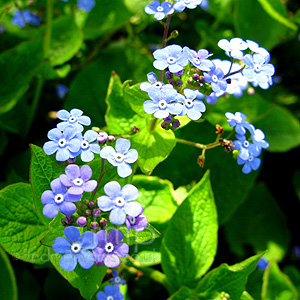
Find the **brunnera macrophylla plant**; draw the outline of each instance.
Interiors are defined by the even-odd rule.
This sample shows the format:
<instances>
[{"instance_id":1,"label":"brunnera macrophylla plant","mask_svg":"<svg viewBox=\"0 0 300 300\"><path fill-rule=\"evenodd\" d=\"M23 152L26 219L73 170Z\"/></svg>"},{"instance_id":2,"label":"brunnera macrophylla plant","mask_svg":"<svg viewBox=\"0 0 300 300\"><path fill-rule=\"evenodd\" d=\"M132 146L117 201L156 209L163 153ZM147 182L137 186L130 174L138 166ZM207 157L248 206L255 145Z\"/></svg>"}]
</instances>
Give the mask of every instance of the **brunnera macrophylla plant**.
<instances>
[{"instance_id":1,"label":"brunnera macrophylla plant","mask_svg":"<svg viewBox=\"0 0 300 300\"><path fill-rule=\"evenodd\" d=\"M148 176L147 168L143 168L146 160L151 161L156 150L161 162L173 149L166 149L165 140L171 139L175 142L174 132L178 131L189 122L202 122L209 113L208 106L214 105L219 101L225 101L228 94L240 98L245 92L253 93L254 88L269 89L276 68L270 63L270 53L254 41L238 38L222 39L216 44L228 55L228 60L216 59L209 49L191 49L188 45L166 44L170 40L169 27L172 16L189 9L206 8L207 0L175 0L171 1L153 1L145 6L145 13L152 15L164 25L162 47L153 51L153 69L146 75L147 81L138 84L138 90L134 90L138 99L142 94L145 100L133 103L124 101L124 110L129 107L131 114L127 121L131 129L125 132L116 132L107 128L99 129L79 107L69 110L61 109L55 115L60 121L55 128L49 130L42 149L33 147L33 156L31 168L32 189L35 197L34 204L39 218L48 227L39 241L43 250L51 253L50 260L59 272L89 300L97 290L97 299L103 300L124 299L122 288L125 274L148 275L168 289L172 299L205 299L240 300L245 291L247 276L255 269L263 254L256 255L238 264L231 266L224 264L208 272L216 253L218 224L216 209L208 172L203 176L202 180L187 192L180 206L169 201L170 206L158 219L167 219L167 230L162 226L163 231L158 261L162 266L163 273L153 269L146 268L138 258L138 244L142 244L150 252L156 252L148 245L161 235L148 221L147 212L164 206L165 194L172 194L170 185L155 178L134 174L138 165ZM263 131L247 121L247 116L241 111L227 111L223 117L233 130L225 138L223 126L215 123L217 138L207 145L176 138L176 142L193 146L202 150L197 163L203 168L206 151L218 147L231 154L241 168L241 173L248 174L260 167L262 150L269 147ZM27 10L16 10L11 23L22 28L29 24L39 26L41 19L34 13ZM89 13L97 3L93 0L78 0L76 5L78 9ZM161 195L162 202L156 206L148 200L148 193ZM68 87L58 84L57 89L58 98L64 98L68 92ZM155 132L160 138L160 144L143 135L143 131ZM113 276L106 285L99 288L108 268ZM145 148L137 147L139 138L147 144ZM125 96L127 85L118 86ZM44 182L40 179L42 173Z\"/></svg>"}]
</instances>

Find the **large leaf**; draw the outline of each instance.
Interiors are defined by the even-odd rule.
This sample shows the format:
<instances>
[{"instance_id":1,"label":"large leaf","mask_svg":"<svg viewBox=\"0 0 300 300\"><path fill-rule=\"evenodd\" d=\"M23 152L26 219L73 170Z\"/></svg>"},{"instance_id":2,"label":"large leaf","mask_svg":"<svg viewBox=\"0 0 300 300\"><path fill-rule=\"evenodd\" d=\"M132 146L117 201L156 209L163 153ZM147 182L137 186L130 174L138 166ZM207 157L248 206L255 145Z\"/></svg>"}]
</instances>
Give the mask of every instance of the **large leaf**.
<instances>
[{"instance_id":1,"label":"large leaf","mask_svg":"<svg viewBox=\"0 0 300 300\"><path fill-rule=\"evenodd\" d=\"M48 249L40 244L40 240L44 237L47 232L47 228L40 220L35 210L33 203L33 195L29 184L20 183L11 185L0 191L0 244L4 247L7 252L18 259L33 263L42 264L48 260Z\"/></svg>"},{"instance_id":2,"label":"large leaf","mask_svg":"<svg viewBox=\"0 0 300 300\"><path fill-rule=\"evenodd\" d=\"M41 66L43 61L43 55L42 40L38 39L34 41L25 42L14 48L5 52L0 55L0 68L1 86L2 86L0 94L0 115L11 110L28 89L31 81L33 77L37 72Z\"/></svg>"},{"instance_id":3,"label":"large leaf","mask_svg":"<svg viewBox=\"0 0 300 300\"><path fill-rule=\"evenodd\" d=\"M297 290L292 283L288 277L283 273L281 271L276 263L272 262L266 270L264 274L263 283L262 300L297 300L299 296Z\"/></svg>"},{"instance_id":4,"label":"large leaf","mask_svg":"<svg viewBox=\"0 0 300 300\"><path fill-rule=\"evenodd\" d=\"M93 295L99 288L105 274L108 268L104 266L98 267L94 265L91 269L83 269L78 263L74 271L66 271L59 266L59 262L62 255L55 253L51 248L50 253L50 259L52 263L57 270L65 279L69 281L72 286L80 290L82 297L86 299L90 299Z\"/></svg>"},{"instance_id":5,"label":"large leaf","mask_svg":"<svg viewBox=\"0 0 300 300\"><path fill-rule=\"evenodd\" d=\"M0 245L0 271L1 269L0 276L0 297L1 299L10 300L17 300L18 298L18 293L16 280L13 268L12 267L8 256L5 252Z\"/></svg>"},{"instance_id":6,"label":"large leaf","mask_svg":"<svg viewBox=\"0 0 300 300\"><path fill-rule=\"evenodd\" d=\"M269 259L281 260L284 256L289 246L290 236L289 231L285 219L285 217L281 211L276 201L272 196L264 184L262 183L255 186L249 195L247 201L241 205L229 221L225 226L225 231L231 250L241 257L247 253L246 249L251 245L257 253L269 249L265 256Z\"/></svg>"},{"instance_id":7,"label":"large leaf","mask_svg":"<svg viewBox=\"0 0 300 300\"><path fill-rule=\"evenodd\" d=\"M248 275L254 270L256 266L258 261L262 256L262 254L258 254L260 255L253 256L242 262L231 266L224 264L220 265L219 267L214 269L204 276L199 283L196 290L198 292L201 299L213 299L217 294L222 292L226 293L230 295L230 299L235 300L239 300L244 290Z\"/></svg>"},{"instance_id":8,"label":"large leaf","mask_svg":"<svg viewBox=\"0 0 300 300\"><path fill-rule=\"evenodd\" d=\"M203 178L191 191L188 196L180 206L170 221L162 243L162 267L169 281L174 288L178 289L183 285L190 287L194 287L199 277L207 271L213 262L217 246L217 230L218 230L216 209L210 183L208 171Z\"/></svg>"}]
</instances>

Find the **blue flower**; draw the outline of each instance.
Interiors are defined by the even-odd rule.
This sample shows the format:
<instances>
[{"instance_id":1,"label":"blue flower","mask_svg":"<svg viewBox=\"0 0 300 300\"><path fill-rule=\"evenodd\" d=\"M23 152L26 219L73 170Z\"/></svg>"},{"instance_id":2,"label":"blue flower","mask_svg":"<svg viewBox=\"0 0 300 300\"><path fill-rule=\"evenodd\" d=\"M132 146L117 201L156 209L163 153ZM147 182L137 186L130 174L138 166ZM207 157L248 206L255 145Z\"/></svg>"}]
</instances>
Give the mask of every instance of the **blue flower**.
<instances>
[{"instance_id":1,"label":"blue flower","mask_svg":"<svg viewBox=\"0 0 300 300\"><path fill-rule=\"evenodd\" d=\"M100 291L96 296L97 300L123 300L124 298L123 294L120 291L119 285L108 285L104 287L104 292Z\"/></svg>"},{"instance_id":2,"label":"blue flower","mask_svg":"<svg viewBox=\"0 0 300 300\"><path fill-rule=\"evenodd\" d=\"M77 262L79 263L82 268L87 269L91 268L94 264L95 260L94 256L89 250L95 249L97 245L97 238L95 234L90 231L84 232L80 237L80 230L73 226L64 228L64 233L66 238L62 237L58 237L54 240L55 244L52 246L53 250L57 253L66 253L61 258L59 264L61 268L67 271L72 271L76 268Z\"/></svg>"},{"instance_id":3,"label":"blue flower","mask_svg":"<svg viewBox=\"0 0 300 300\"><path fill-rule=\"evenodd\" d=\"M224 75L224 73L221 68L216 67L214 63L209 73L204 73L204 77L206 82L209 83L211 83L211 87L213 91L217 93L221 92L225 92L227 87L227 83L226 80L223 79Z\"/></svg>"},{"instance_id":4,"label":"blue flower","mask_svg":"<svg viewBox=\"0 0 300 300\"><path fill-rule=\"evenodd\" d=\"M107 196L102 196L97 198L97 202L100 210L107 212L107 211L111 211L109 218L110 222L117 225L121 225L125 223L126 218L126 214L136 218L142 211L142 205L138 202L134 201L139 197L138 189L134 186L130 184L125 185L122 189L119 183L115 181L111 181L104 186L104 191Z\"/></svg>"},{"instance_id":5,"label":"blue flower","mask_svg":"<svg viewBox=\"0 0 300 300\"><path fill-rule=\"evenodd\" d=\"M259 46L259 44L251 40L246 40L247 43L249 48L252 52L260 54L262 56L263 56L267 63L269 62L271 57L269 52L264 48Z\"/></svg>"},{"instance_id":6,"label":"blue flower","mask_svg":"<svg viewBox=\"0 0 300 300\"><path fill-rule=\"evenodd\" d=\"M91 120L89 117L81 115L84 113L81 110L77 109L72 109L69 114L69 112L63 109L57 112L57 117L58 119L65 121L57 124L57 128L63 131L65 127L70 126L74 126L78 132L82 132L84 128L83 127L82 125L88 126L91 124Z\"/></svg>"},{"instance_id":7,"label":"blue flower","mask_svg":"<svg viewBox=\"0 0 300 300\"><path fill-rule=\"evenodd\" d=\"M268 266L269 263L266 258L262 257L258 262L257 265L257 269L260 270L265 270Z\"/></svg>"},{"instance_id":8,"label":"blue flower","mask_svg":"<svg viewBox=\"0 0 300 300\"><path fill-rule=\"evenodd\" d=\"M251 54L246 54L244 58L243 57L243 61L247 67L247 68L243 69L242 74L250 81L257 81L258 84L264 84L269 82L269 80L270 76L274 75L275 71L274 65L270 64L266 64L266 61L264 57L257 53L252 56Z\"/></svg>"},{"instance_id":9,"label":"blue flower","mask_svg":"<svg viewBox=\"0 0 300 300\"><path fill-rule=\"evenodd\" d=\"M76 128L71 126L67 126L62 131L57 128L52 129L48 132L47 136L51 141L46 142L43 147L44 152L48 155L50 155L56 152L56 161L65 161L69 159L74 157L72 153L79 151L80 147L80 140L76 136Z\"/></svg>"},{"instance_id":10,"label":"blue flower","mask_svg":"<svg viewBox=\"0 0 300 300\"><path fill-rule=\"evenodd\" d=\"M108 233L104 230L99 230L96 234L98 241L98 245L93 251L96 261L98 266L103 265L103 264L109 268L114 268L120 265L120 257L124 257L128 254L129 250L129 246L125 243L121 242L124 237L123 233L118 230L113 229Z\"/></svg>"},{"instance_id":11,"label":"blue flower","mask_svg":"<svg viewBox=\"0 0 300 300\"><path fill-rule=\"evenodd\" d=\"M152 1L150 4L145 7L145 12L148 14L154 14L154 18L157 20L161 20L167 15L173 14L174 10L171 3L169 2L164 2L160 3L160 1Z\"/></svg>"},{"instance_id":12,"label":"blue flower","mask_svg":"<svg viewBox=\"0 0 300 300\"><path fill-rule=\"evenodd\" d=\"M95 0L78 0L77 3L77 5L78 9L85 10L83 11L87 12L91 11L93 7L94 7L96 3Z\"/></svg>"},{"instance_id":13,"label":"blue flower","mask_svg":"<svg viewBox=\"0 0 300 300\"><path fill-rule=\"evenodd\" d=\"M244 160L248 160L248 158L252 155L256 156L256 157L260 155L261 151L261 148L256 147L255 145L246 140L246 136L242 135L235 135L240 139L234 141L234 150L239 150L239 155L237 156Z\"/></svg>"},{"instance_id":14,"label":"blue flower","mask_svg":"<svg viewBox=\"0 0 300 300\"><path fill-rule=\"evenodd\" d=\"M209 54L209 51L205 49L201 49L197 52L194 50L188 48L188 47L184 47L184 49L186 48L187 50L186 52L190 61L194 66L203 71L210 71L210 70L213 65L213 64L210 60L206 59L214 54Z\"/></svg>"},{"instance_id":15,"label":"blue flower","mask_svg":"<svg viewBox=\"0 0 300 300\"><path fill-rule=\"evenodd\" d=\"M201 4L200 5L203 10L208 10L209 8L209 1L207 0L202 0Z\"/></svg>"},{"instance_id":16,"label":"blue flower","mask_svg":"<svg viewBox=\"0 0 300 300\"><path fill-rule=\"evenodd\" d=\"M265 136L265 135L262 130L258 129L254 129L256 128L252 125L250 125L250 127L251 137L254 145L259 149L263 148L265 149L269 147L269 143L264 140Z\"/></svg>"},{"instance_id":17,"label":"blue flower","mask_svg":"<svg viewBox=\"0 0 300 300\"><path fill-rule=\"evenodd\" d=\"M114 285L121 285L119 284L123 285L125 284L125 280L120 277L118 271L114 270L112 272L113 278L108 281Z\"/></svg>"},{"instance_id":18,"label":"blue flower","mask_svg":"<svg viewBox=\"0 0 300 300\"><path fill-rule=\"evenodd\" d=\"M182 12L185 8L194 9L199 5L201 4L202 0L177 0L177 1L174 5L174 9L179 12Z\"/></svg>"},{"instance_id":19,"label":"blue flower","mask_svg":"<svg viewBox=\"0 0 300 300\"><path fill-rule=\"evenodd\" d=\"M166 47L162 49L159 49L153 52L153 55L156 60L153 62L153 66L157 69L159 70L163 70L167 68L168 67L171 73L176 73L180 71L183 70L183 67L188 65L189 62L188 57L186 52L187 50L183 51L182 47L174 44Z\"/></svg>"},{"instance_id":20,"label":"blue flower","mask_svg":"<svg viewBox=\"0 0 300 300\"><path fill-rule=\"evenodd\" d=\"M182 111L182 104L178 103L176 99L178 95L178 92L173 88L169 88L162 90L156 89L150 90L148 94L152 100L148 100L144 102L143 107L146 113L150 114L154 113L154 117L159 118L165 118L169 116L171 114L177 115L181 113Z\"/></svg>"},{"instance_id":21,"label":"blue flower","mask_svg":"<svg viewBox=\"0 0 300 300\"><path fill-rule=\"evenodd\" d=\"M115 150L114 148L110 146L106 146L101 150L100 155L103 158L108 160L110 164L118 168L117 169L118 175L123 178L128 176L132 173L132 169L130 165L128 164L133 163L138 159L138 154L137 150L133 149L129 149L131 145L129 140L123 138L119 138L116 142L115 146Z\"/></svg>"},{"instance_id":22,"label":"blue flower","mask_svg":"<svg viewBox=\"0 0 300 300\"><path fill-rule=\"evenodd\" d=\"M144 209L142 206L142 210L139 215L135 217L128 215L126 218L125 223L128 231L132 230L131 229L131 228L136 231L143 231L148 225L148 219L144 214L143 216Z\"/></svg>"},{"instance_id":23,"label":"blue flower","mask_svg":"<svg viewBox=\"0 0 300 300\"><path fill-rule=\"evenodd\" d=\"M56 92L59 98L64 98L68 92L69 90L70 89L66 86L61 84L58 84L56 87Z\"/></svg>"},{"instance_id":24,"label":"blue flower","mask_svg":"<svg viewBox=\"0 0 300 300\"><path fill-rule=\"evenodd\" d=\"M39 25L41 21L41 18L31 12L27 9L26 9L22 11L19 10L15 11L12 21L13 24L19 26L20 28L24 27L26 23L28 23L32 25Z\"/></svg>"},{"instance_id":25,"label":"blue flower","mask_svg":"<svg viewBox=\"0 0 300 300\"><path fill-rule=\"evenodd\" d=\"M82 192L93 192L97 186L97 181L95 180L89 180L92 176L92 169L87 165L83 165L80 169L80 167L74 164L69 164L65 169L65 174L60 175L59 180L66 186L71 188L68 189L68 193L74 195L80 195L84 193Z\"/></svg>"},{"instance_id":26,"label":"blue flower","mask_svg":"<svg viewBox=\"0 0 300 300\"><path fill-rule=\"evenodd\" d=\"M228 124L232 127L235 127L235 131L239 134L241 135L245 135L246 133L246 129L244 128L249 128L250 124L246 121L244 120L247 118L246 115L243 114L239 112L237 112L234 114L228 112L224 115L229 119L227 120Z\"/></svg>"},{"instance_id":27,"label":"blue flower","mask_svg":"<svg viewBox=\"0 0 300 300\"><path fill-rule=\"evenodd\" d=\"M239 156L238 155L237 161L238 165L244 165L242 169L242 171L244 174L248 174L253 170L257 170L259 167L261 163L261 160L255 156L254 152L258 151L257 150L253 145L253 147L249 147L249 155L248 159L243 159Z\"/></svg>"},{"instance_id":28,"label":"blue flower","mask_svg":"<svg viewBox=\"0 0 300 300\"><path fill-rule=\"evenodd\" d=\"M244 55L243 50L245 50L248 48L248 44L240 38L234 38L229 41L225 39L221 39L218 43L218 45L221 49L225 50L225 52L227 55L237 59L241 59L243 56Z\"/></svg>"},{"instance_id":29,"label":"blue flower","mask_svg":"<svg viewBox=\"0 0 300 300\"><path fill-rule=\"evenodd\" d=\"M163 82L157 80L157 75L153 72L151 72L147 74L147 77L149 82L144 82L140 84L140 89L143 91L149 92L152 89L172 88L172 85L168 84L164 84Z\"/></svg>"},{"instance_id":30,"label":"blue flower","mask_svg":"<svg viewBox=\"0 0 300 300\"><path fill-rule=\"evenodd\" d=\"M185 88L187 89L184 89L184 94L186 98L182 95L180 93L177 99L179 99L177 100L183 103L182 109L182 113L178 115L183 116L186 114L192 120L197 120L202 117L202 112L206 112L206 107L202 100L194 100L197 98L197 94L196 91L189 89ZM204 97L203 93L202 95L202 99ZM200 93L198 93L198 98Z\"/></svg>"},{"instance_id":31,"label":"blue flower","mask_svg":"<svg viewBox=\"0 0 300 300\"><path fill-rule=\"evenodd\" d=\"M53 218L57 215L59 210L66 216L71 216L76 210L76 205L72 202L76 202L81 199L81 195L75 195L69 194L66 186L57 178L53 180L50 184L52 190L45 190L41 196L41 202L45 205L43 209L43 214L49 218Z\"/></svg>"}]
</instances>

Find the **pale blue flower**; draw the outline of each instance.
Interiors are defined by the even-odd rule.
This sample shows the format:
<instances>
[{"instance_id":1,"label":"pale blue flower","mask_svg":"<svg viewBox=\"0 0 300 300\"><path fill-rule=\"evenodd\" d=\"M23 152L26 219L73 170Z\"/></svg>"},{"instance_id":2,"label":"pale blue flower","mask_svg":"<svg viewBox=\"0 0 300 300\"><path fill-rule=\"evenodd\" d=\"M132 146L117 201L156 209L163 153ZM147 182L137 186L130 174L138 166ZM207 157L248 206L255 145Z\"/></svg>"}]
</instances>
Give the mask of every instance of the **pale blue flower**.
<instances>
[{"instance_id":1,"label":"pale blue flower","mask_svg":"<svg viewBox=\"0 0 300 300\"><path fill-rule=\"evenodd\" d=\"M194 9L199 5L201 4L202 0L177 0L177 1L174 5L174 9L179 12L182 12L185 8Z\"/></svg>"},{"instance_id":2,"label":"pale blue flower","mask_svg":"<svg viewBox=\"0 0 300 300\"><path fill-rule=\"evenodd\" d=\"M81 110L77 109L73 109L69 112L63 109L57 112L57 117L58 119L65 121L57 124L57 128L63 131L65 127L70 126L74 126L78 132L82 132L84 128L83 127L82 125L87 126L91 125L91 120L88 116L83 116L83 112Z\"/></svg>"},{"instance_id":3,"label":"pale blue flower","mask_svg":"<svg viewBox=\"0 0 300 300\"><path fill-rule=\"evenodd\" d=\"M154 14L154 18L157 20L161 20L167 15L173 14L174 10L171 3L169 2L164 2L160 3L160 1L152 1L150 4L145 7L145 12L148 14Z\"/></svg>"},{"instance_id":4,"label":"pale blue flower","mask_svg":"<svg viewBox=\"0 0 300 300\"><path fill-rule=\"evenodd\" d=\"M225 39L221 39L218 43L218 45L221 49L225 50L225 52L227 55L232 57L236 59L241 59L243 56L244 55L243 50L245 50L248 48L248 44L240 38L234 38L229 41Z\"/></svg>"}]
</instances>

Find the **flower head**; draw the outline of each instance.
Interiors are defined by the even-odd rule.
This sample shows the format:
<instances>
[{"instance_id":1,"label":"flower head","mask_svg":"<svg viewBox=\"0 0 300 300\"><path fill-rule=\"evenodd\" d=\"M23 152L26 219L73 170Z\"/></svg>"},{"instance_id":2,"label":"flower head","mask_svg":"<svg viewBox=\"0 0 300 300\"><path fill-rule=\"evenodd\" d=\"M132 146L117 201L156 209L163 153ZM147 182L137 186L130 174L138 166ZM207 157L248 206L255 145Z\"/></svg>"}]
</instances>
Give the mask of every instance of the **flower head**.
<instances>
[{"instance_id":1,"label":"flower head","mask_svg":"<svg viewBox=\"0 0 300 300\"><path fill-rule=\"evenodd\" d=\"M160 1L159 1L155 0L157 1L152 1L150 4L145 7L145 12L148 14L154 14L154 18L157 20L162 20L165 16L173 13L174 11L174 10L171 3L169 2L164 2L160 3Z\"/></svg>"},{"instance_id":2,"label":"flower head","mask_svg":"<svg viewBox=\"0 0 300 300\"><path fill-rule=\"evenodd\" d=\"M53 250L57 253L66 253L61 258L59 264L61 268L68 271L72 271L76 268L77 262L79 263L82 268L87 269L91 268L94 264L95 260L94 256L89 250L95 249L97 245L97 239L95 234L90 231L84 232L80 237L80 231L78 228L71 226L64 228L64 233L66 238L62 237L58 237L54 240L55 244L52 246Z\"/></svg>"},{"instance_id":3,"label":"flower head","mask_svg":"<svg viewBox=\"0 0 300 300\"><path fill-rule=\"evenodd\" d=\"M209 54L208 50L204 49L201 49L197 52L194 50L187 48L189 47L183 47L188 49L187 50L188 57L190 61L194 66L203 71L210 71L210 70L213 65L213 64L210 60L206 59L214 54Z\"/></svg>"},{"instance_id":4,"label":"flower head","mask_svg":"<svg viewBox=\"0 0 300 300\"><path fill-rule=\"evenodd\" d=\"M119 176L124 178L128 176L132 173L132 169L130 165L128 164L133 163L138 159L138 154L137 150L133 149L129 149L131 145L129 140L123 138L119 138L116 142L115 146L115 150L112 146L107 146L102 149L100 153L101 157L108 160L110 164L117 167L117 171Z\"/></svg>"},{"instance_id":5,"label":"flower head","mask_svg":"<svg viewBox=\"0 0 300 300\"><path fill-rule=\"evenodd\" d=\"M125 185L121 190L120 184L116 181L111 181L104 186L104 191L107 196L102 196L97 198L98 207L103 211L111 211L109 218L110 222L117 225L121 225L125 223L126 218L126 214L131 216L136 217L141 213L142 209L141 204L135 201L138 197L139 193L137 188L130 184Z\"/></svg>"},{"instance_id":6,"label":"flower head","mask_svg":"<svg viewBox=\"0 0 300 300\"><path fill-rule=\"evenodd\" d=\"M151 72L147 74L147 77L149 82L142 82L140 85L140 89L143 91L149 92L152 89L172 88L172 85L168 84L164 84L163 82L157 80L157 75L153 72Z\"/></svg>"},{"instance_id":7,"label":"flower head","mask_svg":"<svg viewBox=\"0 0 300 300\"><path fill-rule=\"evenodd\" d=\"M99 230L96 234L98 241L98 245L93 251L96 261L99 265L103 264L109 268L114 268L120 265L120 257L124 257L128 254L129 250L129 246L125 243L121 242L124 236L122 232L118 230L113 229L108 233L104 230Z\"/></svg>"},{"instance_id":8,"label":"flower head","mask_svg":"<svg viewBox=\"0 0 300 300\"><path fill-rule=\"evenodd\" d=\"M174 5L174 9L179 12L182 12L185 8L194 9L199 5L201 4L202 0L177 0L177 1Z\"/></svg>"},{"instance_id":9,"label":"flower head","mask_svg":"<svg viewBox=\"0 0 300 300\"><path fill-rule=\"evenodd\" d=\"M96 296L97 300L123 300L124 298L123 294L120 291L119 285L108 285L104 287L104 292L100 291Z\"/></svg>"},{"instance_id":10,"label":"flower head","mask_svg":"<svg viewBox=\"0 0 300 300\"><path fill-rule=\"evenodd\" d=\"M125 223L128 231L132 230L131 229L131 228L136 231L143 231L148 225L148 219L144 214L143 216L144 209L142 206L142 210L138 216L134 217L133 217L129 215L126 218Z\"/></svg>"},{"instance_id":11,"label":"flower head","mask_svg":"<svg viewBox=\"0 0 300 300\"><path fill-rule=\"evenodd\" d=\"M225 39L221 39L218 43L218 45L221 49L225 50L225 52L227 55L237 59L241 59L243 56L244 55L243 50L245 50L248 48L248 44L240 38L234 38L229 41Z\"/></svg>"},{"instance_id":12,"label":"flower head","mask_svg":"<svg viewBox=\"0 0 300 300\"><path fill-rule=\"evenodd\" d=\"M248 151L249 155L247 159L243 159L239 156L238 155L237 163L240 165L244 165L242 169L242 171L244 174L248 174L253 170L257 170L259 167L261 163L261 161L255 154L256 151L257 153L257 149L254 147L250 147Z\"/></svg>"},{"instance_id":13,"label":"flower head","mask_svg":"<svg viewBox=\"0 0 300 300\"><path fill-rule=\"evenodd\" d=\"M77 5L78 9L85 10L83 11L87 12L91 11L93 7L94 7L96 3L95 0L78 0L77 3Z\"/></svg>"},{"instance_id":14,"label":"flower head","mask_svg":"<svg viewBox=\"0 0 300 300\"><path fill-rule=\"evenodd\" d=\"M246 128L249 128L250 124L246 121L244 120L247 118L246 115L243 114L239 112L237 112L234 114L228 112L224 115L229 119L227 120L228 124L232 127L235 127L235 131L239 134L241 135L245 135L246 133Z\"/></svg>"},{"instance_id":15,"label":"flower head","mask_svg":"<svg viewBox=\"0 0 300 300\"><path fill-rule=\"evenodd\" d=\"M69 90L70 89L66 86L62 84L58 84L56 87L56 92L59 98L64 98L68 92Z\"/></svg>"},{"instance_id":16,"label":"flower head","mask_svg":"<svg viewBox=\"0 0 300 300\"><path fill-rule=\"evenodd\" d=\"M29 9L22 10L24 11L17 10L14 14L12 21L13 24L19 26L20 28L24 27L26 23L28 23L32 25L39 25L41 21L41 18L28 10Z\"/></svg>"},{"instance_id":17,"label":"flower head","mask_svg":"<svg viewBox=\"0 0 300 300\"><path fill-rule=\"evenodd\" d=\"M125 280L120 277L118 271L114 270L112 272L113 278L109 280L109 282L115 285L121 285L119 284L123 285L125 284Z\"/></svg>"},{"instance_id":18,"label":"flower head","mask_svg":"<svg viewBox=\"0 0 300 300\"><path fill-rule=\"evenodd\" d=\"M52 190L45 190L41 196L41 202L45 205L43 209L43 214L49 218L53 218L57 215L59 210L66 216L71 216L76 210L76 205L71 202L76 202L81 199L81 195L75 195L69 194L66 186L57 178L53 180L50 184Z\"/></svg>"},{"instance_id":19,"label":"flower head","mask_svg":"<svg viewBox=\"0 0 300 300\"><path fill-rule=\"evenodd\" d=\"M227 87L227 83L225 79L223 79L224 75L224 73L221 68L215 66L215 64L213 64L209 73L204 73L204 77L206 82L209 83L211 83L211 87L214 92L216 93L225 92Z\"/></svg>"}]
</instances>

